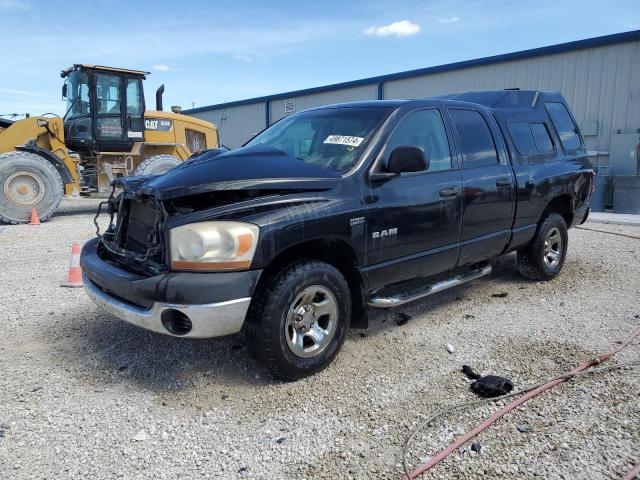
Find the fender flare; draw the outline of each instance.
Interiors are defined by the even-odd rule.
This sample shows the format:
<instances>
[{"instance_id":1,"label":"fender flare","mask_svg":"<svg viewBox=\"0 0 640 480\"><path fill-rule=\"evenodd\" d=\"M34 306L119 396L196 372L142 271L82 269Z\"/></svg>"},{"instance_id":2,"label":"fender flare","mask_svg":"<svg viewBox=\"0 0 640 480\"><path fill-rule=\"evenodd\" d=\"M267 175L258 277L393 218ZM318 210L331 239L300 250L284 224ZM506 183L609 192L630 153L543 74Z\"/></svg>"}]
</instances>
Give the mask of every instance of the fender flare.
<instances>
[{"instance_id":1,"label":"fender flare","mask_svg":"<svg viewBox=\"0 0 640 480\"><path fill-rule=\"evenodd\" d=\"M62 160L50 151L35 144L35 142L30 141L25 144L16 146L16 150L34 153L44 158L54 166L62 178L64 184L69 184L74 182L71 172L69 170Z\"/></svg>"}]
</instances>

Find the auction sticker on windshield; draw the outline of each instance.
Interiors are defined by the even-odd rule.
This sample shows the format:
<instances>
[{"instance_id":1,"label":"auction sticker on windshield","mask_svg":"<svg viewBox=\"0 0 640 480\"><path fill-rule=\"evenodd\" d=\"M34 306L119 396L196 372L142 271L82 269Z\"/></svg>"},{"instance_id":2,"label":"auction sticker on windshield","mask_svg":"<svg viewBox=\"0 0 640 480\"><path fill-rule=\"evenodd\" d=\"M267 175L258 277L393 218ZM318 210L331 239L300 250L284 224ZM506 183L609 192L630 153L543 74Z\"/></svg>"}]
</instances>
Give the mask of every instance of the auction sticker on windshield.
<instances>
[{"instance_id":1,"label":"auction sticker on windshield","mask_svg":"<svg viewBox=\"0 0 640 480\"><path fill-rule=\"evenodd\" d=\"M364 139L363 137L352 136L338 135L329 135L323 143L328 144L336 144L357 147L361 144Z\"/></svg>"}]
</instances>

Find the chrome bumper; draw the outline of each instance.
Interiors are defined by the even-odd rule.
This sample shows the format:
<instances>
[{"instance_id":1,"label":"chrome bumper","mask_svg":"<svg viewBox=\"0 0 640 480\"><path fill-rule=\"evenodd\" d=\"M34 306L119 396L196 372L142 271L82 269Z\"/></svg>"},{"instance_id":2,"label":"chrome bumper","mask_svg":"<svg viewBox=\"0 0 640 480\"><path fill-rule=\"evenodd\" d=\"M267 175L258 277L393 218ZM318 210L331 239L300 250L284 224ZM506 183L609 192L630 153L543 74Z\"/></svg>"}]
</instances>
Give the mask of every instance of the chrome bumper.
<instances>
[{"instance_id":1,"label":"chrome bumper","mask_svg":"<svg viewBox=\"0 0 640 480\"><path fill-rule=\"evenodd\" d=\"M210 304L186 305L155 302L151 308L147 310L125 302L104 292L85 275L83 275L85 290L93 302L107 312L131 324L159 333L175 336L181 336L195 338L208 338L229 335L237 333L241 330L251 299L250 297ZM162 322L162 313L168 310L178 311L187 316L191 322L192 328L186 333L182 335L177 335L168 330Z\"/></svg>"}]
</instances>

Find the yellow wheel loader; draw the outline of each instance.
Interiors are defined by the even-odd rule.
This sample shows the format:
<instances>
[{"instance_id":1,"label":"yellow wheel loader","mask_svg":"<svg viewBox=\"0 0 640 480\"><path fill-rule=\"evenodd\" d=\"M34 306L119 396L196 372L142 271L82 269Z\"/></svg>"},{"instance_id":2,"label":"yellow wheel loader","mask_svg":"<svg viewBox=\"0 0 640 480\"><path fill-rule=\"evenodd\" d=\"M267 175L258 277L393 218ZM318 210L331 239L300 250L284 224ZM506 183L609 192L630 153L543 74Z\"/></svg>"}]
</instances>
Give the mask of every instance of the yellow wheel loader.
<instances>
[{"instance_id":1,"label":"yellow wheel loader","mask_svg":"<svg viewBox=\"0 0 640 480\"><path fill-rule=\"evenodd\" d=\"M212 123L181 114L179 108L174 107L172 112L164 112L162 106L163 85L156 91L156 111L146 110L142 83L149 72L82 64L77 64L60 74L66 80L61 91L67 102L67 111L63 118L55 116L29 117L15 122L0 119L0 223L27 223L32 208L35 208L41 220L49 218L60 204L63 195L108 194L110 181L117 177L131 174L142 175L163 173L194 154L219 145L217 129Z\"/></svg>"}]
</instances>

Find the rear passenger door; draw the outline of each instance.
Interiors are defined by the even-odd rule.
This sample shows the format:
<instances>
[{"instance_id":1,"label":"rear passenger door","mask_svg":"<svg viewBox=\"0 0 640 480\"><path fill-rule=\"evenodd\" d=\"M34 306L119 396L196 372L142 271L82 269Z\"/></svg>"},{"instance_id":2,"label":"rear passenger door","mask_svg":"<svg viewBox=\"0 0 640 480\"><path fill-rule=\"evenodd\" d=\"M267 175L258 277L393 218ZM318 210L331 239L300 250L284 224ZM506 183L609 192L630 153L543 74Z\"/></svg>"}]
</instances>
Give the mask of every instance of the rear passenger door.
<instances>
[{"instance_id":1,"label":"rear passenger door","mask_svg":"<svg viewBox=\"0 0 640 480\"><path fill-rule=\"evenodd\" d=\"M482 112L471 109L451 108L449 112L455 129L462 157L463 209L459 266L481 261L500 254L506 246L510 238L515 205L515 181L505 148L494 121Z\"/></svg>"}]
</instances>

